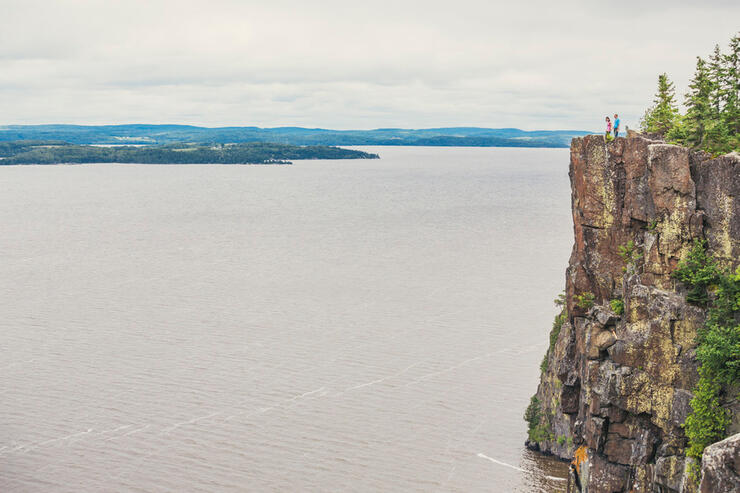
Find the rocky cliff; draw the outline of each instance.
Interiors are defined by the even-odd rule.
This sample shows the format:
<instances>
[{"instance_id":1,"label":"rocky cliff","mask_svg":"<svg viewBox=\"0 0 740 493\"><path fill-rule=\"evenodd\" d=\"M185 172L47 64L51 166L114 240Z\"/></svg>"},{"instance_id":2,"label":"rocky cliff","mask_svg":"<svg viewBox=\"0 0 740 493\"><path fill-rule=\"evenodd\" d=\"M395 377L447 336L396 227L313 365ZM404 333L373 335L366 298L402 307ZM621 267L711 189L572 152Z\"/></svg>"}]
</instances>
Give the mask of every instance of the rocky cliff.
<instances>
[{"instance_id":1,"label":"rocky cliff","mask_svg":"<svg viewBox=\"0 0 740 493\"><path fill-rule=\"evenodd\" d=\"M568 459L578 457L580 479L590 493L643 492L694 492L700 486L686 474L686 438L682 426L691 409L690 402L698 377L695 351L697 331L707 314L700 308L686 302L684 288L670 275L697 238L706 240L709 251L725 265L735 267L740 257L740 156L736 153L717 158L633 134L608 143L599 135L576 138L571 143L570 175L575 243L566 273L564 310L554 326L537 393L528 412L531 436L527 446ZM740 431L736 408L731 432Z\"/></svg>"}]
</instances>

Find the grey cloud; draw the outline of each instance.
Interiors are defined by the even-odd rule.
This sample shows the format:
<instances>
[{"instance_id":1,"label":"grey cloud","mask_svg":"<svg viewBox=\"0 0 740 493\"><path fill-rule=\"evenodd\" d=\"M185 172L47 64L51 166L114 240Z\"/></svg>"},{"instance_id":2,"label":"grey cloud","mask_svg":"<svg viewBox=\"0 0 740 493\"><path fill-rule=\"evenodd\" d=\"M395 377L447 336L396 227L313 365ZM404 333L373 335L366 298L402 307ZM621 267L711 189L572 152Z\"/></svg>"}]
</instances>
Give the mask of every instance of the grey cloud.
<instances>
[{"instance_id":1,"label":"grey cloud","mask_svg":"<svg viewBox=\"0 0 740 493\"><path fill-rule=\"evenodd\" d=\"M649 2L646 6L630 0L614 4L599 2L497 2L470 0L443 2L409 0L368 2L275 0L268 2L227 0L197 1L86 0L27 1L5 0L0 25L5 40L0 46L0 102L4 123L69 123L172 122L207 124L301 125L346 128L458 125L515 126L526 128L601 128L601 114L618 110L626 122L636 121L652 97L657 72L668 71L682 90L693 69L694 55L707 54L715 43L724 44L737 29L740 7L736 2Z\"/></svg>"}]
</instances>

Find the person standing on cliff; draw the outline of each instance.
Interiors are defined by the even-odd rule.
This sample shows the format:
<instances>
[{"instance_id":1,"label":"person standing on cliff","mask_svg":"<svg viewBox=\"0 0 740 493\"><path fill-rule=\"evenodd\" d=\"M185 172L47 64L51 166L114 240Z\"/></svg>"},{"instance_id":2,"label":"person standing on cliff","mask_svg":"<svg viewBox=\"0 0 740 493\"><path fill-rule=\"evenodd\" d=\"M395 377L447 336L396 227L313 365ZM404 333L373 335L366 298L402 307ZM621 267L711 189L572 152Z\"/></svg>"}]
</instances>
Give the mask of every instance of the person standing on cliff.
<instances>
[{"instance_id":1,"label":"person standing on cliff","mask_svg":"<svg viewBox=\"0 0 740 493\"><path fill-rule=\"evenodd\" d=\"M606 125L605 140L609 141L610 139L611 141L611 136L612 124L610 119L609 116L606 116Z\"/></svg>"},{"instance_id":2,"label":"person standing on cliff","mask_svg":"<svg viewBox=\"0 0 740 493\"><path fill-rule=\"evenodd\" d=\"M620 120L618 116L618 114L614 114L614 138L616 139L618 136L620 124Z\"/></svg>"}]
</instances>

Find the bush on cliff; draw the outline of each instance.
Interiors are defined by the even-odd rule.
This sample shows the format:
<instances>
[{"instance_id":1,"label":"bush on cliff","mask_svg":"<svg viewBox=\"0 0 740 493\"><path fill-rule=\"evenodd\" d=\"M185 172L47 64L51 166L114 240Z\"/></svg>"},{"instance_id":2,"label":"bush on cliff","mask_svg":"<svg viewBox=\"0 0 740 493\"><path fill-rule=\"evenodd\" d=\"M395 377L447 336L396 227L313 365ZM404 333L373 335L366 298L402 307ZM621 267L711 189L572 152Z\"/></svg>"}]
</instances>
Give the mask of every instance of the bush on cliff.
<instances>
[{"instance_id":1,"label":"bush on cliff","mask_svg":"<svg viewBox=\"0 0 740 493\"><path fill-rule=\"evenodd\" d=\"M740 315L740 266L733 274L719 267L716 261L706 250L706 242L697 240L688 254L679 264L673 275L688 286L687 301L708 307L706 324L697 331L697 346L696 353L700 366L699 372L700 378L691 401L692 412L687 418L684 426L689 442L686 454L700 462L705 447L725 438L730 421L729 412L722 407L723 387L740 383L740 325L737 320Z\"/></svg>"},{"instance_id":2,"label":"bush on cliff","mask_svg":"<svg viewBox=\"0 0 740 493\"><path fill-rule=\"evenodd\" d=\"M716 283L719 275L717 266L713 258L706 253L706 241L697 239L685 258L681 260L676 270L672 273L672 277L676 278L685 284L688 288L687 301L704 306L708 303L709 299L708 287Z\"/></svg>"},{"instance_id":3,"label":"bush on cliff","mask_svg":"<svg viewBox=\"0 0 740 493\"><path fill-rule=\"evenodd\" d=\"M726 430L730 420L728 411L721 406L719 397L721 390L720 384L708 375L709 372L701 368L700 373L700 379L694 391L694 397L691 401L692 413L687 417L684 427L686 434L689 439L689 445L686 451L687 456L693 458L700 463L704 448L725 438Z\"/></svg>"},{"instance_id":4,"label":"bush on cliff","mask_svg":"<svg viewBox=\"0 0 740 493\"><path fill-rule=\"evenodd\" d=\"M718 271L717 282L707 317L707 322L698 332L697 358L721 384L730 385L740 383L740 324L737 319L740 312L740 266L735 273L730 274L725 271Z\"/></svg>"},{"instance_id":5,"label":"bush on cliff","mask_svg":"<svg viewBox=\"0 0 740 493\"><path fill-rule=\"evenodd\" d=\"M530 403L525 412L524 417L525 420L528 424L528 437L531 442L543 442L552 438L552 435L550 425L548 421L542 419L546 416L542 415L540 403L536 396L532 396Z\"/></svg>"},{"instance_id":6,"label":"bush on cliff","mask_svg":"<svg viewBox=\"0 0 740 493\"><path fill-rule=\"evenodd\" d=\"M642 253L638 251L638 247L633 240L629 240L626 244L618 246L618 254L626 264L623 268L623 272L635 273L637 268L638 261L643 257Z\"/></svg>"},{"instance_id":7,"label":"bush on cliff","mask_svg":"<svg viewBox=\"0 0 740 493\"><path fill-rule=\"evenodd\" d=\"M584 292L576 296L576 306L582 309L587 310L594 306L595 299L595 295L591 292Z\"/></svg>"},{"instance_id":8,"label":"bush on cliff","mask_svg":"<svg viewBox=\"0 0 740 493\"><path fill-rule=\"evenodd\" d=\"M621 316L624 314L624 303L623 299L619 298L615 298L617 299L612 299L610 302L610 306L616 315Z\"/></svg>"},{"instance_id":9,"label":"bush on cliff","mask_svg":"<svg viewBox=\"0 0 740 493\"><path fill-rule=\"evenodd\" d=\"M555 304L562 307L561 312L557 315L553 321L552 327L549 336L549 346L544 356L540 366L540 369L542 373L546 372L548 368L548 362L550 354L551 354L559 336L563 323L567 320L568 316L567 310L564 306L564 299L560 297L565 295L560 295L559 298L555 300Z\"/></svg>"}]
</instances>

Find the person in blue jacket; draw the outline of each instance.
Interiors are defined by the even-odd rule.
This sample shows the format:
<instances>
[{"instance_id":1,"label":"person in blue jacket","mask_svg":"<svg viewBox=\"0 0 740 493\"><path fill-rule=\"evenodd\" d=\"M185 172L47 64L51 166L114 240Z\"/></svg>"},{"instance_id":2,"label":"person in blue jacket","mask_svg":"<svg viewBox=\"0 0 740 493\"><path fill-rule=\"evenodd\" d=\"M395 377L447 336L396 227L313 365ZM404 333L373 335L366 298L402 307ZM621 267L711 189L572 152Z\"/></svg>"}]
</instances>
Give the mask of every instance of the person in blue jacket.
<instances>
[{"instance_id":1,"label":"person in blue jacket","mask_svg":"<svg viewBox=\"0 0 740 493\"><path fill-rule=\"evenodd\" d=\"M614 138L616 139L618 136L619 131L620 127L620 120L618 116L618 114L614 114Z\"/></svg>"}]
</instances>

